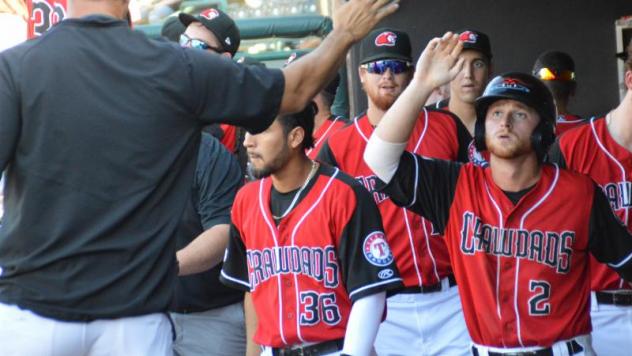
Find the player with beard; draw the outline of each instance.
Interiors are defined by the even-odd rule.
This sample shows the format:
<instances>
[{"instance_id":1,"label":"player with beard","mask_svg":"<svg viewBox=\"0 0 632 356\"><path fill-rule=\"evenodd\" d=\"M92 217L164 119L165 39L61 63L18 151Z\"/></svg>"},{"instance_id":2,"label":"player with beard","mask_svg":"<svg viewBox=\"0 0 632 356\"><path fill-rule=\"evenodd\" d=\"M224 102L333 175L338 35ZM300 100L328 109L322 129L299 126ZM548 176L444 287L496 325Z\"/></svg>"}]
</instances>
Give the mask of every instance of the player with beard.
<instances>
[{"instance_id":1,"label":"player with beard","mask_svg":"<svg viewBox=\"0 0 632 356\"><path fill-rule=\"evenodd\" d=\"M247 134L244 141L251 163L251 172L258 180L249 183L238 192L232 211L231 237L224 261L221 279L225 284L249 292L245 305L248 329L256 325L255 343L264 346L264 355L337 355L341 353L352 355L367 355L371 352L374 339L384 311L386 291L401 287L401 280L383 230L379 212L368 193L352 178L335 168L310 160L305 151L313 146L313 132L316 107L313 103L300 113L278 117L268 129L257 135Z\"/></svg>"},{"instance_id":2,"label":"player with beard","mask_svg":"<svg viewBox=\"0 0 632 356\"><path fill-rule=\"evenodd\" d=\"M489 151L490 161L488 167L430 159L405 152L406 142L414 128L417 112L433 89L454 78L464 64L459 37L448 33L442 38L432 40L421 55L412 82L379 123L367 146L364 157L367 163L384 183L379 186L396 204L407 207L430 220L444 235L459 288L468 330L473 341L472 355L594 355L590 341L590 301L589 255L612 267L626 280L632 279L632 236L614 215L604 194L591 178L544 163L547 150L555 139L556 111L552 94L541 81L531 75L520 73L506 73L491 80L481 97L476 100L475 144L480 151Z\"/></svg>"},{"instance_id":3,"label":"player with beard","mask_svg":"<svg viewBox=\"0 0 632 356\"><path fill-rule=\"evenodd\" d=\"M385 113L408 85L413 73L410 40L405 32L383 27L372 32L361 42L362 58L358 72L368 100L368 111L354 120L352 124L333 134L320 152L318 159L335 166L362 183L371 194L379 208L387 237L406 288L387 300L388 311L386 320L380 327L375 345L378 354L396 354L400 355L417 354L420 349L429 354L463 355L469 352L469 338L466 331L457 288L450 265L446 245L430 223L407 209L398 207L385 195L375 190L378 179L364 162L362 156L369 137ZM458 143L455 139L454 122L448 115L436 111L420 110L413 133L408 141L407 150L414 153L450 160L458 159ZM415 344L415 348L410 347L411 342Z\"/></svg>"}]
</instances>

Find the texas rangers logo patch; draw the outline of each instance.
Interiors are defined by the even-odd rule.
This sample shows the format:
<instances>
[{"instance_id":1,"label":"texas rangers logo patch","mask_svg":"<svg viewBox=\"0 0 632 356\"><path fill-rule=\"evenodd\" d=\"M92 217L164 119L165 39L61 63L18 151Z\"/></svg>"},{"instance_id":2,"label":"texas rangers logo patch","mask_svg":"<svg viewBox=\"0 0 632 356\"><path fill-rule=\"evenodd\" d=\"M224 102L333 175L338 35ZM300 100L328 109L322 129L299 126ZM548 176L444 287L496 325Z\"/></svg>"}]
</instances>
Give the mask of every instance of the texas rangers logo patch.
<instances>
[{"instance_id":1,"label":"texas rangers logo patch","mask_svg":"<svg viewBox=\"0 0 632 356\"><path fill-rule=\"evenodd\" d=\"M374 231L365 238L363 245L363 252L366 259L372 264L379 267L388 266L393 260L393 255L386 240L384 233L380 231Z\"/></svg>"},{"instance_id":2,"label":"texas rangers logo patch","mask_svg":"<svg viewBox=\"0 0 632 356\"><path fill-rule=\"evenodd\" d=\"M200 16L205 18L209 20L212 20L220 15L217 9L211 8L210 9L204 10L204 11L200 13Z\"/></svg>"},{"instance_id":3,"label":"texas rangers logo patch","mask_svg":"<svg viewBox=\"0 0 632 356\"><path fill-rule=\"evenodd\" d=\"M391 47L396 46L397 36L395 33L389 31L385 31L378 35L375 40L375 45L378 47L386 46Z\"/></svg>"},{"instance_id":4,"label":"texas rangers logo patch","mask_svg":"<svg viewBox=\"0 0 632 356\"><path fill-rule=\"evenodd\" d=\"M459 37L459 40L462 42L474 44L476 43L478 39L478 35L477 34L470 31L466 31L462 33L461 33Z\"/></svg>"},{"instance_id":5,"label":"texas rangers logo patch","mask_svg":"<svg viewBox=\"0 0 632 356\"><path fill-rule=\"evenodd\" d=\"M530 90L525 83L518 79L510 78L505 78L502 82L498 84L498 88L499 87L507 89L520 91L528 93Z\"/></svg>"}]
</instances>

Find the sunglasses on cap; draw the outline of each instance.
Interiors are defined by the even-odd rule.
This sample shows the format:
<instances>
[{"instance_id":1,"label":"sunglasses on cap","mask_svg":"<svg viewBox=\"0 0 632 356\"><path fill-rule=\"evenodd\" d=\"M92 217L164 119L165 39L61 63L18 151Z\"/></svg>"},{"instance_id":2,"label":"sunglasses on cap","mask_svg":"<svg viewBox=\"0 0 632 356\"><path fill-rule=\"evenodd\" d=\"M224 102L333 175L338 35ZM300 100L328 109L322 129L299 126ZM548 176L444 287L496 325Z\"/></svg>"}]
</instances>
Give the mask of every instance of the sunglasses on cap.
<instances>
[{"instance_id":1,"label":"sunglasses on cap","mask_svg":"<svg viewBox=\"0 0 632 356\"><path fill-rule=\"evenodd\" d=\"M210 50L215 52L219 54L223 52L223 50L219 48L211 46L204 42L198 39L191 38L185 34L181 34L179 42L180 46L183 47L196 49L203 50Z\"/></svg>"},{"instance_id":2,"label":"sunglasses on cap","mask_svg":"<svg viewBox=\"0 0 632 356\"><path fill-rule=\"evenodd\" d=\"M412 66L410 62L399 60L380 60L371 62L361 65L361 67L366 69L369 73L376 74L381 74L385 73L389 68L392 74L399 74L408 71Z\"/></svg>"},{"instance_id":3,"label":"sunglasses on cap","mask_svg":"<svg viewBox=\"0 0 632 356\"><path fill-rule=\"evenodd\" d=\"M544 67L537 71L536 75L540 80L547 81L553 81L557 80L562 81L571 81L575 80L575 72L568 70L560 71L556 71L552 69Z\"/></svg>"}]
</instances>

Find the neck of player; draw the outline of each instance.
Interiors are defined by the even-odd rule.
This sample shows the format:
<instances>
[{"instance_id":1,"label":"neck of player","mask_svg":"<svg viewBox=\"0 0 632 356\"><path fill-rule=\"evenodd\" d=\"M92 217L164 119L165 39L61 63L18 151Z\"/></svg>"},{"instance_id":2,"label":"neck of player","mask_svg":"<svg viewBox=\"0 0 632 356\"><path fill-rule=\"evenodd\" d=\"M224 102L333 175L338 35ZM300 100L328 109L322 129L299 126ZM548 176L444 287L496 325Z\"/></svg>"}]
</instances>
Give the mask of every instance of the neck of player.
<instances>
[{"instance_id":1,"label":"neck of player","mask_svg":"<svg viewBox=\"0 0 632 356\"><path fill-rule=\"evenodd\" d=\"M292 156L284 166L284 167L271 175L272 183L276 190L281 193L286 193L301 188L308 179L313 167L312 161L302 152L293 152Z\"/></svg>"},{"instance_id":2,"label":"neck of player","mask_svg":"<svg viewBox=\"0 0 632 356\"><path fill-rule=\"evenodd\" d=\"M367 117L370 123L374 128L378 125L385 113L386 112L382 110L372 103L370 99L368 99Z\"/></svg>"},{"instance_id":3,"label":"neck of player","mask_svg":"<svg viewBox=\"0 0 632 356\"><path fill-rule=\"evenodd\" d=\"M126 19L128 11L129 0L74 0L68 2L68 14L67 18L78 18L90 15L104 15L113 17L119 19Z\"/></svg>"},{"instance_id":4,"label":"neck of player","mask_svg":"<svg viewBox=\"0 0 632 356\"><path fill-rule=\"evenodd\" d=\"M535 152L530 152L532 153L508 159L502 158L490 153L490 167L493 180L496 185L505 192L518 192L535 185L540 178L541 174L541 166L537 159Z\"/></svg>"},{"instance_id":5,"label":"neck of player","mask_svg":"<svg viewBox=\"0 0 632 356\"><path fill-rule=\"evenodd\" d=\"M451 96L449 101L448 110L458 116L464 125L472 136L474 135L475 124L476 120L476 113L475 108L473 103L468 103L457 99L456 96Z\"/></svg>"},{"instance_id":6,"label":"neck of player","mask_svg":"<svg viewBox=\"0 0 632 356\"><path fill-rule=\"evenodd\" d=\"M626 84L627 86L629 81L629 84L627 92L623 99L617 108L610 112L607 121L608 130L612 138L620 145L624 147L629 151L632 152L632 71L628 71L626 74Z\"/></svg>"}]
</instances>

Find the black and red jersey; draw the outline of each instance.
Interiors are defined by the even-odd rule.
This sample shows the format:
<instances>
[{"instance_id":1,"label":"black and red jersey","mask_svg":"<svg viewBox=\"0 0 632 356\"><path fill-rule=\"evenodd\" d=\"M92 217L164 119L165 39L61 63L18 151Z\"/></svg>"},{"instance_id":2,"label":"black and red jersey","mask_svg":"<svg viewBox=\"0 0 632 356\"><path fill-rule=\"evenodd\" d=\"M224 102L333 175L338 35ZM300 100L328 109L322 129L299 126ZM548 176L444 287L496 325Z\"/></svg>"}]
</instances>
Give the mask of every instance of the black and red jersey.
<instances>
[{"instance_id":1,"label":"black and red jersey","mask_svg":"<svg viewBox=\"0 0 632 356\"><path fill-rule=\"evenodd\" d=\"M447 250L443 239L435 230L430 222L404 208L397 207L386 194L376 191L378 179L362 159L369 138L374 129L365 114L353 120L352 124L332 135L319 154L318 159L329 164L336 166L346 173L352 176L370 192L380 211L389 243L394 253L399 271L407 287L436 284L443 278L452 274ZM467 140L464 145L459 140L455 119L447 112L425 109L420 114L407 147L408 151L430 156L452 160L465 159Z\"/></svg>"},{"instance_id":2,"label":"black and red jersey","mask_svg":"<svg viewBox=\"0 0 632 356\"><path fill-rule=\"evenodd\" d=\"M254 339L258 344L275 347L339 339L344 337L352 302L367 295L401 287L401 280L382 227L379 211L368 193L358 183L338 169L323 164L303 190L296 192L301 200L281 219L276 219L272 212L272 180L267 178L249 183L238 192L233 208L231 235L220 278L223 283L252 293L252 299L258 318L258 326Z\"/></svg>"},{"instance_id":3,"label":"black and red jersey","mask_svg":"<svg viewBox=\"0 0 632 356\"><path fill-rule=\"evenodd\" d=\"M591 119L588 124L571 131L560 137L551 149L549 156L550 161L557 163L561 166L590 176L602 189L608 199L613 210L625 225L632 231L632 218L630 209L632 205L632 153L613 140L608 131L606 118ZM591 289L595 291L622 289L632 289L616 272L607 266L593 259L591 259Z\"/></svg>"},{"instance_id":4,"label":"black and red jersey","mask_svg":"<svg viewBox=\"0 0 632 356\"><path fill-rule=\"evenodd\" d=\"M632 278L632 240L627 230L613 214L603 193L588 177L550 165L544 165L541 170L541 177L534 186L518 194L504 192L493 181L489 167L427 159L405 152L393 180L383 189L398 205L406 206L430 220L445 237L453 270L457 279L467 327L474 343L487 346L506 348L535 346L548 347L556 342L591 333L589 310L589 252L599 260L610 265L628 278Z\"/></svg>"}]
</instances>

